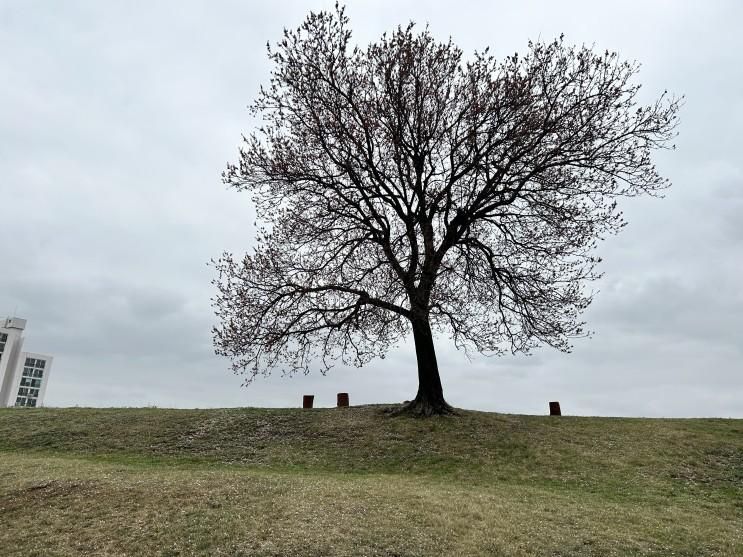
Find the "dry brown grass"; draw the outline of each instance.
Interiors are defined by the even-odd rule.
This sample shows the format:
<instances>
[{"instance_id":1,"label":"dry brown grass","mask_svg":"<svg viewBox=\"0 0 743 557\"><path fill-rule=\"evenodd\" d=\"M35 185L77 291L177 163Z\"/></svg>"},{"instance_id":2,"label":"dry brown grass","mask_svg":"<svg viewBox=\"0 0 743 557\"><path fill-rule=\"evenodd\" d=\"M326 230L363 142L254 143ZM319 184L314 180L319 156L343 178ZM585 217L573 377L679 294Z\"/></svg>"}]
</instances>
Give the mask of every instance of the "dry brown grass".
<instances>
[{"instance_id":1,"label":"dry brown grass","mask_svg":"<svg viewBox=\"0 0 743 557\"><path fill-rule=\"evenodd\" d=\"M0 554L9 556L46 555L413 556L454 555L575 556L602 555L743 555L743 424L734 420L661 420L559 419L477 413L431 421L383 417L375 408L358 408L347 411L241 410L189 411L137 410L49 410L0 412ZM23 420L26 436L11 433ZM34 447L28 437L49 441Z\"/></svg>"}]
</instances>

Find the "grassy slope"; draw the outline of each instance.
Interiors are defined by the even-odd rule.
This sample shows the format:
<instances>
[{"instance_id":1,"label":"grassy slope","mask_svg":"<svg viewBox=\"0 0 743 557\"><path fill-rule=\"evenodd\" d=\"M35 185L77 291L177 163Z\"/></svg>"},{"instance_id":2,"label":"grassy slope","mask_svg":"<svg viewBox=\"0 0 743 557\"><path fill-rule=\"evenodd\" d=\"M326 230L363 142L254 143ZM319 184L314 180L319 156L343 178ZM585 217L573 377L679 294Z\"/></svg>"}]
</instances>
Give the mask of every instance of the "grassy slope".
<instances>
[{"instance_id":1,"label":"grassy slope","mask_svg":"<svg viewBox=\"0 0 743 557\"><path fill-rule=\"evenodd\" d=\"M154 409L0 409L0 554L5 555L302 555L384 555L389 556L468 555L743 555L743 420L665 420L519 416L465 411L461 416L425 420L386 416L376 407L306 410L285 409L168 410Z\"/></svg>"}]
</instances>

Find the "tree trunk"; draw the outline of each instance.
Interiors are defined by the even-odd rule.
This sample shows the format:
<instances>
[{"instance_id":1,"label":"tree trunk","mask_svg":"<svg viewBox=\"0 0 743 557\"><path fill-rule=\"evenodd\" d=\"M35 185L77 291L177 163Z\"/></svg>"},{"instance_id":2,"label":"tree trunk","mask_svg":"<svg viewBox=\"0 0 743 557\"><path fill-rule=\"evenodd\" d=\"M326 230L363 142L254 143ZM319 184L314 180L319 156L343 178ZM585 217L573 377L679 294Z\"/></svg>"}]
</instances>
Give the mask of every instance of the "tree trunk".
<instances>
[{"instance_id":1,"label":"tree trunk","mask_svg":"<svg viewBox=\"0 0 743 557\"><path fill-rule=\"evenodd\" d=\"M428 318L419 318L412 320L413 334L417 359L419 383L418 391L415 399L404 406L401 412L424 416L428 416L454 413L453 408L447 404L444 398L437 362L432 334Z\"/></svg>"}]
</instances>

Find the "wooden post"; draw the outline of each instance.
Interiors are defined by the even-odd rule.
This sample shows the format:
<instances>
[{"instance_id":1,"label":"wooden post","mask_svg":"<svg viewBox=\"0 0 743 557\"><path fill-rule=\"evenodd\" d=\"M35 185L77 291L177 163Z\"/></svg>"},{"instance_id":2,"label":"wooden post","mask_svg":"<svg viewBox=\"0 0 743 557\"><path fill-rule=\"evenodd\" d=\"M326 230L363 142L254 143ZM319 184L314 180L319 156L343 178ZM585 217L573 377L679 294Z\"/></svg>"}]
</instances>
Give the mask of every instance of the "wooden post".
<instances>
[{"instance_id":1,"label":"wooden post","mask_svg":"<svg viewBox=\"0 0 743 557\"><path fill-rule=\"evenodd\" d=\"M314 395L304 395L303 398L303 404L302 408L309 409L313 408Z\"/></svg>"},{"instance_id":2,"label":"wooden post","mask_svg":"<svg viewBox=\"0 0 743 557\"><path fill-rule=\"evenodd\" d=\"M338 393L337 396L337 407L348 407L349 405L349 397L348 393Z\"/></svg>"},{"instance_id":3,"label":"wooden post","mask_svg":"<svg viewBox=\"0 0 743 557\"><path fill-rule=\"evenodd\" d=\"M560 402L556 401L549 402L550 415L553 416L561 416Z\"/></svg>"}]
</instances>

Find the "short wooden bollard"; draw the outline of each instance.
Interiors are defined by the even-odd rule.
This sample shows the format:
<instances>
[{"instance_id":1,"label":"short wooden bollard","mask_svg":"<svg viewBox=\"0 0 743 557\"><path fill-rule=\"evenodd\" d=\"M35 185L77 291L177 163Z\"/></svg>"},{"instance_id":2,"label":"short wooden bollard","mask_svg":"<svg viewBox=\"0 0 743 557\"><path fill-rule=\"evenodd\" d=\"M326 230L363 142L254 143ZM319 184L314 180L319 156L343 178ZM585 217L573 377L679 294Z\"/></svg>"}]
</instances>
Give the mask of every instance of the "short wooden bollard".
<instances>
[{"instance_id":1,"label":"short wooden bollard","mask_svg":"<svg viewBox=\"0 0 743 557\"><path fill-rule=\"evenodd\" d=\"M348 393L338 393L337 396L337 407L348 407L349 405L349 397Z\"/></svg>"},{"instance_id":2,"label":"short wooden bollard","mask_svg":"<svg viewBox=\"0 0 743 557\"><path fill-rule=\"evenodd\" d=\"M560 402L556 401L551 401L550 403L549 401L550 416L561 416Z\"/></svg>"},{"instance_id":3,"label":"short wooden bollard","mask_svg":"<svg viewBox=\"0 0 743 557\"><path fill-rule=\"evenodd\" d=\"M313 408L314 395L304 395L303 398L303 404L302 408L309 409Z\"/></svg>"}]
</instances>

